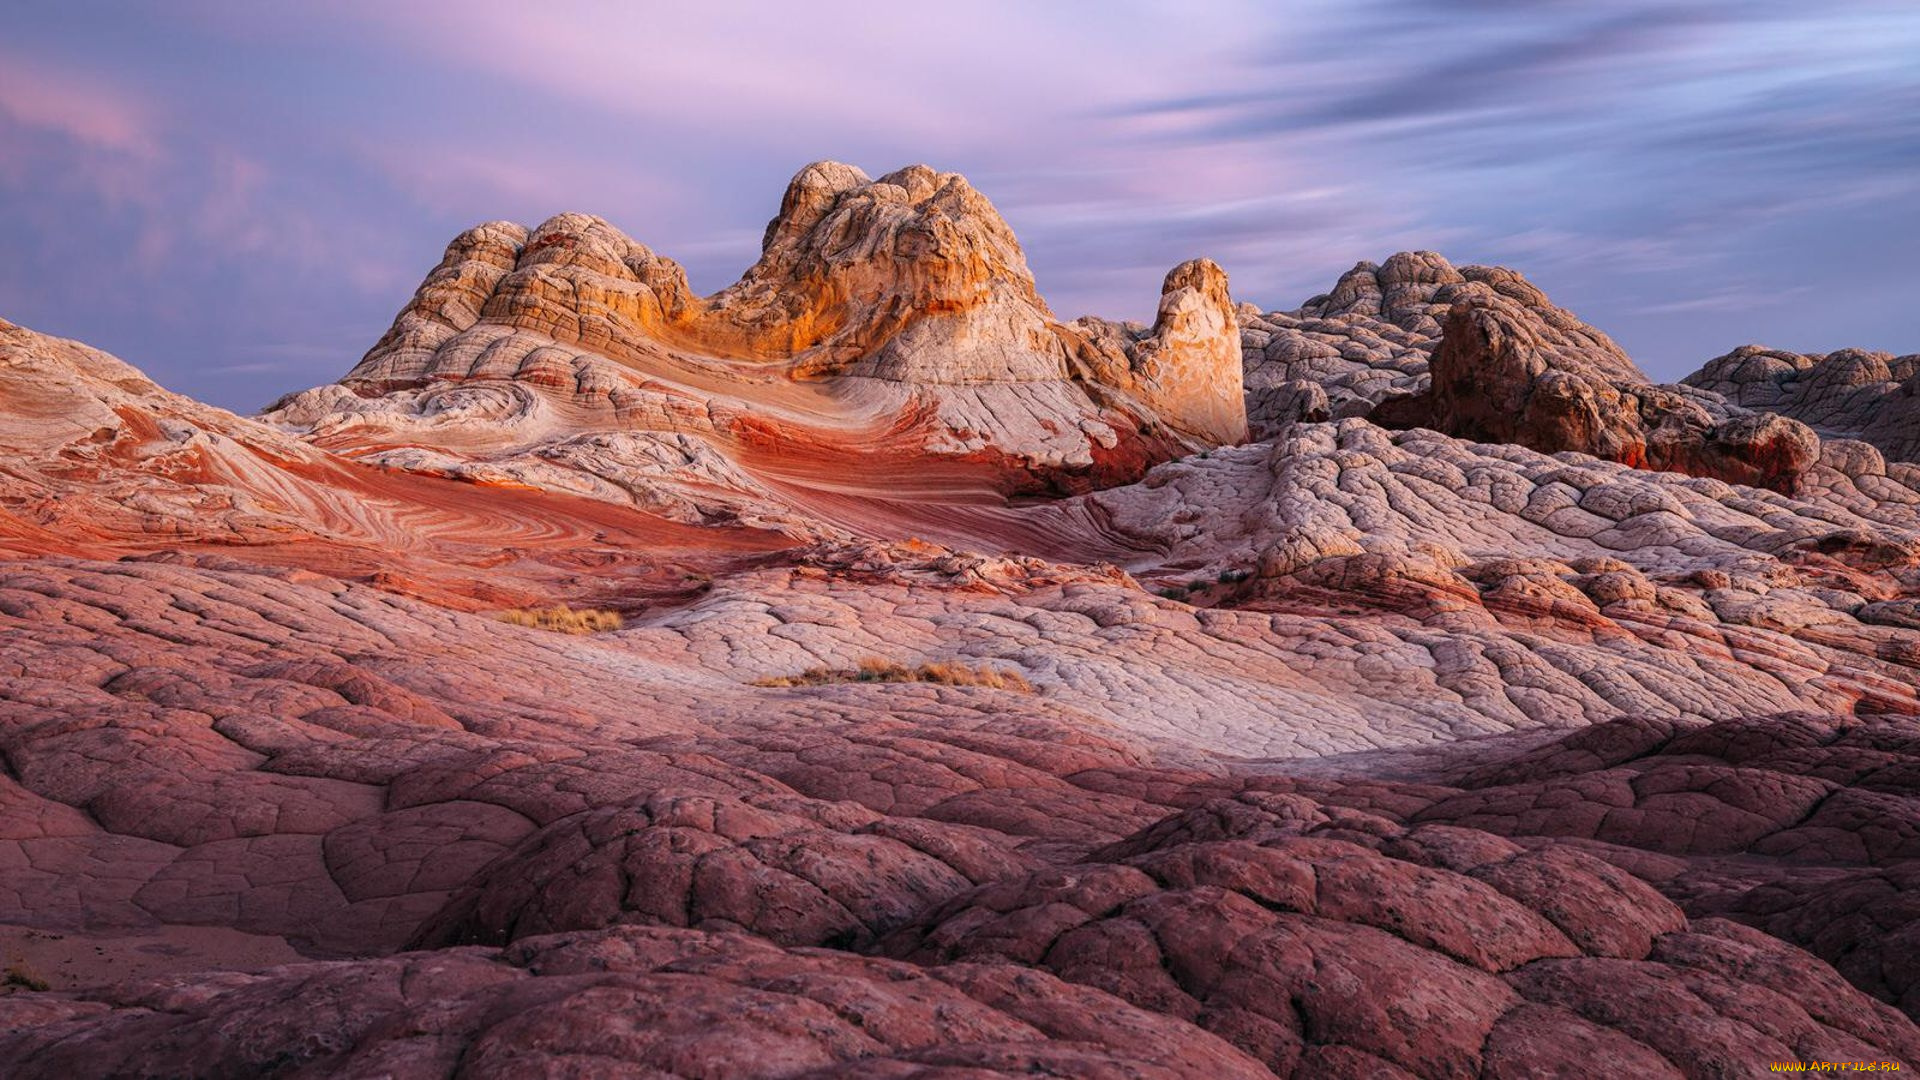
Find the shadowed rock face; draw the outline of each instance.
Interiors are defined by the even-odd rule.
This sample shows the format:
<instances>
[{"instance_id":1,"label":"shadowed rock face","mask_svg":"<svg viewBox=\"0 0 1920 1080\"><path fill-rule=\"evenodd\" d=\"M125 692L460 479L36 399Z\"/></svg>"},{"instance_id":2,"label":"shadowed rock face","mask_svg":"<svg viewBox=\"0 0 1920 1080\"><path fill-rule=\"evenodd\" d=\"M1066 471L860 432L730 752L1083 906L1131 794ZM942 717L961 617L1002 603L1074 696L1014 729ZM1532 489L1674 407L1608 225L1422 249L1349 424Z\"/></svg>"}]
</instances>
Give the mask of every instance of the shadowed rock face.
<instances>
[{"instance_id":1,"label":"shadowed rock face","mask_svg":"<svg viewBox=\"0 0 1920 1080\"><path fill-rule=\"evenodd\" d=\"M1538 306L1483 286L1463 288L1448 313L1430 365L1430 385L1426 393L1381 404L1371 415L1377 422L1394 427L1427 426L1475 441L1515 443L1546 452L1574 451L1642 468L1678 471L1787 492L1796 491L1803 473L1819 458L1819 438L1803 424L1774 414L1754 413L1689 387L1653 386L1611 342L1540 316Z\"/></svg>"},{"instance_id":2,"label":"shadowed rock face","mask_svg":"<svg viewBox=\"0 0 1920 1080\"><path fill-rule=\"evenodd\" d=\"M1748 345L1716 358L1685 379L1685 384L1716 392L1744 407L1790 417L1810 425L1832 440L1861 440L1887 457L1899 461L1920 461L1920 353L1901 356L1848 348L1827 354L1797 354ZM1855 449L1846 452L1866 457L1865 450Z\"/></svg>"},{"instance_id":3,"label":"shadowed rock face","mask_svg":"<svg viewBox=\"0 0 1920 1080\"><path fill-rule=\"evenodd\" d=\"M873 181L847 166L813 165L794 180L755 267L720 295L692 297L678 269L592 217L471 230L350 377L249 421L167 393L105 354L0 323L0 941L16 975L0 993L0 1070L11 1076L1334 1077L1747 1076L1791 1060L1920 1062L1920 468L1689 387L1652 387L1613 344L1505 269L1455 268L1425 252L1360 266L1295 314L1235 310L1219 267L1198 259L1169 273L1154 325L1056 321L1036 295L1009 231L962 179L915 168ZM503 607L614 607L621 629L575 637L503 622ZM1240 365L1263 442L1238 442ZM1871 356L1840 381L1879 386Z\"/></svg>"},{"instance_id":4,"label":"shadowed rock face","mask_svg":"<svg viewBox=\"0 0 1920 1080\"><path fill-rule=\"evenodd\" d=\"M1704 371L1681 386L1654 386L1608 336L1557 306L1516 272L1502 267L1454 267L1435 252L1401 252L1382 264L1360 263L1329 292L1291 312L1241 311L1242 345L1251 425L1258 436L1271 439L1288 423L1365 415L1389 427L1430 427L1476 441L1520 444L1546 452L1576 451L1642 468L1672 470L1791 492L1821 452L1820 439L1787 409L1759 412Z\"/></svg>"},{"instance_id":5,"label":"shadowed rock face","mask_svg":"<svg viewBox=\"0 0 1920 1080\"><path fill-rule=\"evenodd\" d=\"M1242 308L1242 345L1251 423L1262 437L1270 437L1279 426L1297 419L1318 420L1366 415L1377 405L1423 392L1429 384L1429 363L1452 305L1481 285L1526 310L1528 320L1550 330L1554 351L1567 355L1592 354L1606 368L1624 375L1632 371L1630 362L1604 334L1557 307L1517 272L1503 267L1454 266L1435 251L1399 252L1381 264L1362 262L1342 276L1330 292L1310 299L1294 312L1266 312Z\"/></svg>"}]
</instances>

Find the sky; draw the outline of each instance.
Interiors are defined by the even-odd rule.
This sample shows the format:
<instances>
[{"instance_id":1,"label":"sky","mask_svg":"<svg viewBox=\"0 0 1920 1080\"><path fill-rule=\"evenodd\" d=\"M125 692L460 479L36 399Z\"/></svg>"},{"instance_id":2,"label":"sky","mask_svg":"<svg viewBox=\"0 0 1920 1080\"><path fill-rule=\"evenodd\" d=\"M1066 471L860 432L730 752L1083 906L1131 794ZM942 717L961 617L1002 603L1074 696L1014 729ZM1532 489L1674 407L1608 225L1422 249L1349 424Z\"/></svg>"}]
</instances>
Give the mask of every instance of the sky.
<instances>
[{"instance_id":1,"label":"sky","mask_svg":"<svg viewBox=\"0 0 1920 1080\"><path fill-rule=\"evenodd\" d=\"M787 180L810 160L848 160L875 176L916 161L965 174L1014 225L1041 290L1058 314L1150 319L1165 270L1202 254L1227 268L1237 300L1293 309L1358 261L1424 247L1456 262L1510 265L1621 343L1655 378L1675 379L1738 344L1920 352L1920 4L1905 0L1348 0L917 4L392 2L127 4L4 0L0 53L0 317L112 351L171 388L242 412L344 374L378 337L457 231L488 219L536 223L568 209L597 213L686 267L697 290L717 291L750 265Z\"/></svg>"}]
</instances>

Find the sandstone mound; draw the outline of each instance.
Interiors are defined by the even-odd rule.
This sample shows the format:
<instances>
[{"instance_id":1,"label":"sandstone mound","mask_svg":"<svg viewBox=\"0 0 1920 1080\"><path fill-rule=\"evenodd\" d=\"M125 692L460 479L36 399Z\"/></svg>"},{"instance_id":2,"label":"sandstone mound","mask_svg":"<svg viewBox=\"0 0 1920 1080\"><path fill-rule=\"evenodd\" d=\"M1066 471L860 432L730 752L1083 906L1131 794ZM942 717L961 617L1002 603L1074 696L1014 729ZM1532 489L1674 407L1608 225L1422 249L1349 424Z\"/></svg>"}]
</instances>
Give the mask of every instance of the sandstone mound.
<instances>
[{"instance_id":1,"label":"sandstone mound","mask_svg":"<svg viewBox=\"0 0 1920 1080\"><path fill-rule=\"evenodd\" d=\"M689 581L727 564L792 544L771 531L696 529L598 501L478 476L455 485L330 454L270 423L246 419L166 391L108 353L0 322L0 549L12 555L81 554L108 558L157 550L216 551L245 546L253 559L355 578L464 607L504 607L538 601L557 588L630 606L647 596L686 594ZM590 567L602 587L579 590Z\"/></svg>"},{"instance_id":2,"label":"sandstone mound","mask_svg":"<svg viewBox=\"0 0 1920 1080\"><path fill-rule=\"evenodd\" d=\"M1469 284L1461 289L1449 310L1429 368L1430 386L1421 394L1384 403L1369 414L1380 423L1397 427L1426 426L1480 442L1511 442L1547 452L1576 451L1641 468L1678 471L1792 493L1821 452L1818 436L1798 421L1732 406L1717 394L1682 386L1654 386L1611 341L1556 309L1534 302L1537 292Z\"/></svg>"},{"instance_id":3,"label":"sandstone mound","mask_svg":"<svg viewBox=\"0 0 1920 1080\"><path fill-rule=\"evenodd\" d=\"M686 521L751 518L820 536L818 524L784 504L783 485L879 493L895 490L899 471L922 470L927 488L960 503L1001 493L1070 490L1134 480L1151 463L1246 437L1236 326L1223 271L1202 259L1169 273L1153 327L1057 320L1039 297L1017 241L991 204L960 176L915 165L873 181L852 166L822 162L799 172L767 230L760 260L735 284L708 298L693 295L680 268L594 216L563 214L532 230L495 222L460 235L382 340L343 381L280 401L268 418L309 431L318 444L413 470L501 477L638 505Z\"/></svg>"},{"instance_id":4,"label":"sandstone mound","mask_svg":"<svg viewBox=\"0 0 1920 1080\"><path fill-rule=\"evenodd\" d=\"M1285 422L1363 416L1382 403L1420 393L1427 389L1429 363L1453 303L1471 292L1468 285L1483 285L1526 311L1528 319L1552 328L1556 351L1610 357L1608 366L1623 373L1632 367L1608 337L1552 304L1543 293L1512 269L1472 265L1456 268L1437 252L1398 252L1383 263L1361 262L1341 277L1331 292L1311 298L1296 311L1263 313L1244 305L1241 310L1243 361L1247 381L1249 420L1258 435L1270 436Z\"/></svg>"},{"instance_id":5,"label":"sandstone mound","mask_svg":"<svg viewBox=\"0 0 1920 1080\"><path fill-rule=\"evenodd\" d=\"M609 1074L667 1078L1004 1077L1042 1075L1159 1080L1253 1080L1270 1074L1235 1049L1181 1022L1036 972L1007 965L958 965L930 972L909 965L817 950L788 950L742 935L630 930L537 938L508 950L470 950L288 968L256 976L229 976L209 985L167 979L131 987L108 998L49 1010L51 1024L8 1032L19 1013L0 998L0 1046L15 1077L130 1076L346 1076L507 1078Z\"/></svg>"},{"instance_id":6,"label":"sandstone mound","mask_svg":"<svg viewBox=\"0 0 1920 1080\"><path fill-rule=\"evenodd\" d=\"M1781 415L1806 423L1829 439L1857 439L1870 444L1892 460L1920 462L1920 354L1898 356L1849 348L1826 354L1798 354L1748 345L1714 359L1684 380L1685 384L1721 394L1734 403L1747 408Z\"/></svg>"},{"instance_id":7,"label":"sandstone mound","mask_svg":"<svg viewBox=\"0 0 1920 1080\"><path fill-rule=\"evenodd\" d=\"M1864 994L1899 998L1911 984L1898 962L1913 793L1904 763L1919 706L1896 666L1920 662L1898 600L1879 600L1883 630L1805 616L1816 595L1783 576L1656 587L1623 565L1510 567L1501 588L1564 574L1614 629L1491 599L1478 628L1445 610L1418 618L1338 613L1370 584L1302 613L1192 609L1146 597L1123 578L1018 576L955 560L919 568L872 549L814 565L753 571L691 607L591 640L546 634L326 580L181 559L13 564L0 578L0 744L14 864L3 919L90 943L164 922L288 937L312 954L374 958L0 998L0 1048L24 1075L203 1070L431 1073L447 1060L525 1072L580 1051L674 1075L740 1052L843 1069L895 1062L1123 1075L1319 1075L1336 1066L1427 1076L1529 1076L1592 1058L1703 1077L1795 1055L1913 1060L1920 1031ZM1495 702L1525 703L1549 722L1674 698L1689 711L1591 728L1550 747L1459 744L1420 780L1305 774L1197 751L1222 732L1286 724L1309 746L1345 708L1380 745L1499 719ZM909 659L967 647L1030 671L1042 694L908 684L760 688L754 676L881 650ZM1702 728L1698 714L1798 688L1828 709L1883 709L1883 722L1762 718ZM950 1026L971 1003L1013 1017L987 1035ZM1751 921L1833 958L1859 990L1805 952L1722 920ZM1809 933L1827 909L1861 913L1838 939ZM1862 875L1845 890L1819 888L1835 871ZM439 951L379 958L409 942Z\"/></svg>"},{"instance_id":8,"label":"sandstone mound","mask_svg":"<svg viewBox=\"0 0 1920 1080\"><path fill-rule=\"evenodd\" d=\"M1570 1076L1618 1068L1659 1076L1718 1075L1800 1055L1879 1054L1906 1060L1920 1051L1916 1032L1893 1010L1872 1005L1789 946L1720 920L1690 921L1650 886L1591 854L1554 847L1527 849L1472 830L1416 826L1291 795L1249 792L1234 800L1211 801L1112 849L1108 860L1042 872L968 893L888 939L889 952L924 963L990 960L1030 964L1209 1030L1263 1062L1275 1075ZM1822 992L1795 1003L1777 989L1781 978L1808 979Z\"/></svg>"},{"instance_id":9,"label":"sandstone mound","mask_svg":"<svg viewBox=\"0 0 1920 1080\"><path fill-rule=\"evenodd\" d=\"M281 504L300 472L329 470L331 458L278 431L165 391L119 359L76 342L48 337L0 319L0 453L6 456L0 491L9 512L0 521L0 542L30 547L63 521L82 522L98 538L126 532L155 542L222 532L237 539L260 539L300 527L302 514Z\"/></svg>"},{"instance_id":10,"label":"sandstone mound","mask_svg":"<svg viewBox=\"0 0 1920 1080\"><path fill-rule=\"evenodd\" d=\"M1515 443L1548 452L1577 451L1644 468L1669 469L1790 492L1820 453L1819 439L1802 424L1753 412L1749 402L1722 397L1719 376L1705 371L1682 386L1654 386L1608 336L1557 306L1521 275L1503 267L1455 267L1434 252L1401 252L1379 265L1361 262L1328 294L1311 299L1297 311L1262 313L1243 307L1241 321L1249 422L1257 437L1274 438L1287 423L1367 416L1391 427L1427 426L1475 441Z\"/></svg>"}]
</instances>

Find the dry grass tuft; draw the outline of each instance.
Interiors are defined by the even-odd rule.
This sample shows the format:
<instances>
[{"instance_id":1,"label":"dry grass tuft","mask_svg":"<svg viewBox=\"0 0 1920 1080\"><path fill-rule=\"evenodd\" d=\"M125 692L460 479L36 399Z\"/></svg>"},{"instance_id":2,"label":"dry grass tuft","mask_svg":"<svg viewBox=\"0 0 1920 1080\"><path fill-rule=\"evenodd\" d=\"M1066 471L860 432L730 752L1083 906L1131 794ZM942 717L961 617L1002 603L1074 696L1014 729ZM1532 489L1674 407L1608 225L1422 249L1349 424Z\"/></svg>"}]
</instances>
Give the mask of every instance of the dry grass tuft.
<instances>
[{"instance_id":1,"label":"dry grass tuft","mask_svg":"<svg viewBox=\"0 0 1920 1080\"><path fill-rule=\"evenodd\" d=\"M561 604L547 608L520 608L503 611L497 617L502 621L513 625L577 635L617 630L624 624L621 615L616 611L601 609L574 609Z\"/></svg>"},{"instance_id":2,"label":"dry grass tuft","mask_svg":"<svg viewBox=\"0 0 1920 1080\"><path fill-rule=\"evenodd\" d=\"M765 687L792 687L854 682L867 683L928 683L951 686L976 686L1033 693L1032 684L1017 670L949 661L927 663L914 668L880 658L866 658L854 669L811 668L797 675L770 677L756 680L754 685Z\"/></svg>"},{"instance_id":3,"label":"dry grass tuft","mask_svg":"<svg viewBox=\"0 0 1920 1080\"><path fill-rule=\"evenodd\" d=\"M4 970L4 976L0 978L0 988L7 990L48 991L51 985L42 978L23 960L16 960Z\"/></svg>"}]
</instances>

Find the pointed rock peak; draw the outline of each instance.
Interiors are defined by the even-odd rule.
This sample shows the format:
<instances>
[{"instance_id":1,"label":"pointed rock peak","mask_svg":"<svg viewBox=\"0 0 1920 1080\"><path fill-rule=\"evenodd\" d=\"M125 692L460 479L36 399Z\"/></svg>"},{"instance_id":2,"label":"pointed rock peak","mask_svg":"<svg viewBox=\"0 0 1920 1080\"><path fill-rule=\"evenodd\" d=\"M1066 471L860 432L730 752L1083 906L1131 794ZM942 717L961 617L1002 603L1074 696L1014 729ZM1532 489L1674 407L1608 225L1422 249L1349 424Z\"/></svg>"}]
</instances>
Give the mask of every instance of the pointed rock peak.
<instances>
[{"instance_id":1,"label":"pointed rock peak","mask_svg":"<svg viewBox=\"0 0 1920 1080\"><path fill-rule=\"evenodd\" d=\"M1438 320L1450 298L1443 294L1469 279L1438 253L1430 251L1402 251L1391 256L1382 265L1364 260L1342 275L1330 293L1310 299L1301 309L1301 314L1318 318L1361 317L1378 319L1424 335L1438 336Z\"/></svg>"},{"instance_id":2,"label":"pointed rock peak","mask_svg":"<svg viewBox=\"0 0 1920 1080\"><path fill-rule=\"evenodd\" d=\"M605 219L598 216L575 212L568 212L551 216L530 234L520 255L521 266L588 261L623 263L636 256L653 257L651 252Z\"/></svg>"},{"instance_id":3,"label":"pointed rock peak","mask_svg":"<svg viewBox=\"0 0 1920 1080\"><path fill-rule=\"evenodd\" d=\"M1248 430L1237 321L1226 272L1210 259L1200 258L1175 266L1165 278L1155 324L1146 338L1136 347L1132 363L1141 379L1141 393L1173 428L1214 444L1234 444L1246 440Z\"/></svg>"},{"instance_id":4,"label":"pointed rock peak","mask_svg":"<svg viewBox=\"0 0 1920 1080\"><path fill-rule=\"evenodd\" d=\"M778 261L783 249L808 248L808 240L828 218L833 218L832 247L841 250L855 250L866 231L885 228L902 208L923 219L936 216L953 219L969 227L1004 236L1008 243L1013 243L1011 231L989 200L957 173L941 172L925 164L910 165L873 180L855 166L824 160L804 167L789 183L778 214L769 222L763 237L764 261Z\"/></svg>"},{"instance_id":5,"label":"pointed rock peak","mask_svg":"<svg viewBox=\"0 0 1920 1080\"><path fill-rule=\"evenodd\" d=\"M877 183L898 188L905 193L906 201L913 204L923 203L951 183L957 183L972 190L963 177L956 173L942 173L925 164L914 164L895 171L881 178Z\"/></svg>"},{"instance_id":6,"label":"pointed rock peak","mask_svg":"<svg viewBox=\"0 0 1920 1080\"><path fill-rule=\"evenodd\" d=\"M804 168L789 185L780 212L767 227L761 259L713 302L749 325L789 324L795 333L782 335L783 348L796 353L831 340L836 352L869 351L887 337L920 318L1007 304L1031 310L1017 320L1052 317L1037 293L1023 253L1011 229L990 202L959 175L916 164L872 180L853 166L823 161Z\"/></svg>"},{"instance_id":7,"label":"pointed rock peak","mask_svg":"<svg viewBox=\"0 0 1920 1080\"><path fill-rule=\"evenodd\" d=\"M1023 254L1013 232L989 200L957 173L940 172L924 164L911 165L872 180L856 167L834 162L817 162L801 170L789 185L778 214L765 229L762 259L742 278L742 285L795 276L809 277L835 273L863 264L881 264L907 279L934 277L952 286L968 287L994 277L1013 282L1021 293L1037 301Z\"/></svg>"},{"instance_id":8,"label":"pointed rock peak","mask_svg":"<svg viewBox=\"0 0 1920 1080\"><path fill-rule=\"evenodd\" d=\"M1183 290L1193 290L1206 298L1208 302L1222 305L1231 315L1233 308L1227 275L1224 269L1209 258L1199 258L1184 262L1171 269L1163 281L1160 314L1161 321L1165 320L1170 302Z\"/></svg>"},{"instance_id":9,"label":"pointed rock peak","mask_svg":"<svg viewBox=\"0 0 1920 1080\"><path fill-rule=\"evenodd\" d=\"M1298 312L1303 317L1325 319L1376 319L1428 338L1438 338L1449 308L1469 295L1474 287L1482 287L1537 314L1542 321L1581 339L1582 347L1618 354L1621 361L1631 364L1606 336L1550 302L1546 294L1518 272L1505 267L1472 265L1457 268L1437 252L1420 250L1398 252L1379 264L1364 260L1342 275L1331 292L1308 300Z\"/></svg>"},{"instance_id":10,"label":"pointed rock peak","mask_svg":"<svg viewBox=\"0 0 1920 1080\"><path fill-rule=\"evenodd\" d=\"M440 267L445 268L469 261L483 261L506 268L513 267L530 234L525 225L504 221L492 221L467 229L454 238L447 247Z\"/></svg>"}]
</instances>

